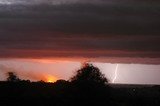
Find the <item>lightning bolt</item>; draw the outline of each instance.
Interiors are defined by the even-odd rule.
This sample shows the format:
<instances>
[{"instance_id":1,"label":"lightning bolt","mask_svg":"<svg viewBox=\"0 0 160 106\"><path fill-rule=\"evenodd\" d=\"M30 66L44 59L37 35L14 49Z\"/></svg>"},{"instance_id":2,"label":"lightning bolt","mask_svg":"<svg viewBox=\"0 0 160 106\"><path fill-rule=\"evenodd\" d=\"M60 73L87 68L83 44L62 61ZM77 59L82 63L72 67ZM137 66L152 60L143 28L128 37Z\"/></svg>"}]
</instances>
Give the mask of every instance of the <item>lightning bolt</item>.
<instances>
[{"instance_id":1,"label":"lightning bolt","mask_svg":"<svg viewBox=\"0 0 160 106\"><path fill-rule=\"evenodd\" d=\"M115 75L113 81L112 79L112 83L115 83L116 78L117 79L118 67L119 65L117 63L116 67L114 75Z\"/></svg>"}]
</instances>

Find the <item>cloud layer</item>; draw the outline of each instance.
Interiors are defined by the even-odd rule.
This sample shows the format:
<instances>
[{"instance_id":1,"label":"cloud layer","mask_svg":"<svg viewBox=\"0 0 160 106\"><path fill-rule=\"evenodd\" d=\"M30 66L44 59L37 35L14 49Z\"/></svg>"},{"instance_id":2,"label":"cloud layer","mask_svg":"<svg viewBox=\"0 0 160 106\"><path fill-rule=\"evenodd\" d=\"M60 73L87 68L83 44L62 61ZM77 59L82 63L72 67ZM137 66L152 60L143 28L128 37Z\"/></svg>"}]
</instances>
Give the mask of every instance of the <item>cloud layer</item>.
<instances>
[{"instance_id":1,"label":"cloud layer","mask_svg":"<svg viewBox=\"0 0 160 106\"><path fill-rule=\"evenodd\" d=\"M153 58L159 61L160 55L160 16L160 12L159 1L153 1L125 0L121 0L121 2L117 0L94 0L92 3L88 0L73 0L46 0L48 1L40 0L33 0L29 2L26 0L21 1L19 0L1 0L0 3L0 57L3 58L55 58L59 57L96 58L102 58L115 57L123 59L124 58ZM133 61L135 63L139 61Z\"/></svg>"}]
</instances>

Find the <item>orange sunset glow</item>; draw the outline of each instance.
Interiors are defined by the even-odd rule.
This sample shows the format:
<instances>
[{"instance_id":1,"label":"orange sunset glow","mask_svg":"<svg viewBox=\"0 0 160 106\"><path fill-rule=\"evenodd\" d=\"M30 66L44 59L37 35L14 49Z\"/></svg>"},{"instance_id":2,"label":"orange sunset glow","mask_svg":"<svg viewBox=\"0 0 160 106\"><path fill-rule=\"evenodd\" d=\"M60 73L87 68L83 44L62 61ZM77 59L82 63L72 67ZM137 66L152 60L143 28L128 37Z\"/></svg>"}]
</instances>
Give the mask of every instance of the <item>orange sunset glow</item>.
<instances>
[{"instance_id":1,"label":"orange sunset glow","mask_svg":"<svg viewBox=\"0 0 160 106\"><path fill-rule=\"evenodd\" d=\"M30 106L34 105L41 106L92 106L96 105L105 106L160 106L160 0L0 0L0 106L18 106L16 105Z\"/></svg>"},{"instance_id":2,"label":"orange sunset glow","mask_svg":"<svg viewBox=\"0 0 160 106\"><path fill-rule=\"evenodd\" d=\"M55 77L51 75L47 75L46 78L45 82L47 82L52 83L57 81L58 79Z\"/></svg>"}]
</instances>

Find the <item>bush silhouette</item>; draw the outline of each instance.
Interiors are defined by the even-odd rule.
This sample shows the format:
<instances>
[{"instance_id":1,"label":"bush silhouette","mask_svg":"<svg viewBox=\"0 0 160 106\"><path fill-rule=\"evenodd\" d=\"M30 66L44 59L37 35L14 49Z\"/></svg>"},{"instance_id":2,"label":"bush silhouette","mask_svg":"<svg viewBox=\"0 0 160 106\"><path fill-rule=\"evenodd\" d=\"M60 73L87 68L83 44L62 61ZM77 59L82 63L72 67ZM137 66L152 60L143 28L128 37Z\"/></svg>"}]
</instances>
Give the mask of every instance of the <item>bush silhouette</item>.
<instances>
[{"instance_id":1,"label":"bush silhouette","mask_svg":"<svg viewBox=\"0 0 160 106\"><path fill-rule=\"evenodd\" d=\"M17 82L20 81L20 80L17 75L13 72L8 72L7 74L8 76L7 81L13 82Z\"/></svg>"}]
</instances>

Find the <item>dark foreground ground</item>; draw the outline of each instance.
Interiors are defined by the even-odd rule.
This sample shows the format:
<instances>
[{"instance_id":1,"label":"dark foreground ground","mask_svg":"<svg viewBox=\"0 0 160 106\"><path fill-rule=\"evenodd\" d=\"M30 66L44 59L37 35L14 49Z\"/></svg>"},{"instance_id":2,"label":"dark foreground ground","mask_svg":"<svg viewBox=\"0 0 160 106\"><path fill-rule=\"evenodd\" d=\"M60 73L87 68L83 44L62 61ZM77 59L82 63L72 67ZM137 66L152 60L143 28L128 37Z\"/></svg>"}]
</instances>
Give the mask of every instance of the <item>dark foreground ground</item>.
<instances>
[{"instance_id":1,"label":"dark foreground ground","mask_svg":"<svg viewBox=\"0 0 160 106\"><path fill-rule=\"evenodd\" d=\"M13 106L29 106L33 105L42 106L83 106L87 105L90 106L90 105L105 106L160 106L160 86L136 85L109 85L105 88L101 89L102 88L87 88L83 87L80 89L76 86L73 85L66 81L59 81L55 83L34 82L30 83L32 82L20 81L22 82L0 82L0 106L8 106L6 105Z\"/></svg>"}]
</instances>

